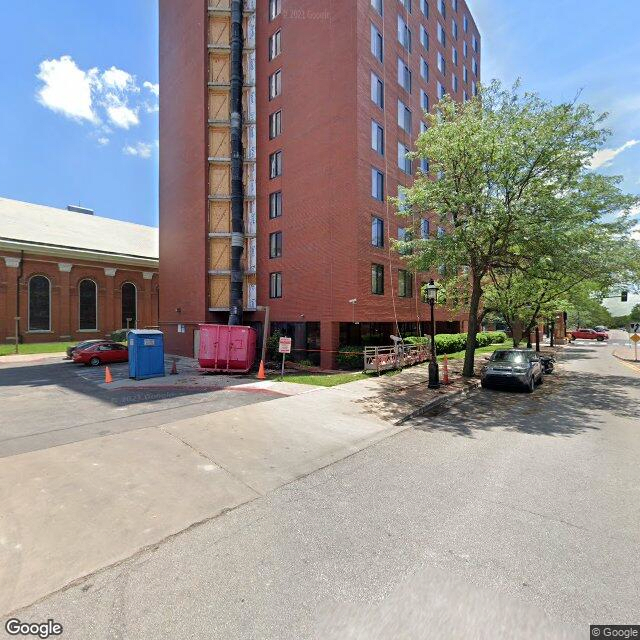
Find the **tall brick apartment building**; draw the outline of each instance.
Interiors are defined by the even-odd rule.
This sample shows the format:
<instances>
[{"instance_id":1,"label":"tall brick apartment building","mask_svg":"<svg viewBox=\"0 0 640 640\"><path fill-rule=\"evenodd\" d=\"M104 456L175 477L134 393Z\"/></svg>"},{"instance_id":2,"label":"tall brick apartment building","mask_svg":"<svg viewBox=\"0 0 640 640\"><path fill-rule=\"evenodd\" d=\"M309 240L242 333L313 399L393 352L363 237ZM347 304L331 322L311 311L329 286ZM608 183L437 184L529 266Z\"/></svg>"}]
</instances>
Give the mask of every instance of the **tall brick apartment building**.
<instances>
[{"instance_id":1,"label":"tall brick apartment building","mask_svg":"<svg viewBox=\"0 0 640 640\"><path fill-rule=\"evenodd\" d=\"M386 198L399 195L399 187L410 185L416 172L427 168L404 158L424 126L422 114L446 92L461 101L475 93L480 73L480 35L464 0L245 0L242 4L242 50L234 46L233 10L239 23L238 0L160 0L160 73L162 86L160 120L160 242L163 288L159 320L170 350L191 354L196 327L201 322L228 322L232 278L243 278L244 324L259 323L263 313L256 308L269 305L272 323L293 337L295 349L322 350L322 365L330 365L336 347L368 335L414 332L425 328L428 308L419 293L430 274L410 273L390 244L407 233L437 234L430 218L416 219L409 230L406 218L398 219ZM234 77L234 56L242 55L243 198L244 231L232 227L232 124L230 101ZM455 331L463 327L460 319L438 310L439 330ZM232 246L244 245L242 276L232 269Z\"/></svg>"},{"instance_id":2,"label":"tall brick apartment building","mask_svg":"<svg viewBox=\"0 0 640 640\"><path fill-rule=\"evenodd\" d=\"M120 328L157 326L159 290L158 273L158 231L154 228L92 215L89 209L70 211L40 205L0 198L0 342L14 342L16 334L16 316L19 340L26 343L102 338Z\"/></svg>"}]
</instances>

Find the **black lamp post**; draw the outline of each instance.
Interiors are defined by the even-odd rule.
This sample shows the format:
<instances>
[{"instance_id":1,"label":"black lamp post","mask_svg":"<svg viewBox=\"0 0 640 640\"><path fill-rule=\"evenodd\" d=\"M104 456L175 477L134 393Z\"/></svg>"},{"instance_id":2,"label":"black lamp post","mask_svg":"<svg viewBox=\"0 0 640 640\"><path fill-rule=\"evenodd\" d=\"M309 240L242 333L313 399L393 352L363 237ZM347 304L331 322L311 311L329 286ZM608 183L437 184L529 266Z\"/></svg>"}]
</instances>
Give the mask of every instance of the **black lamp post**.
<instances>
[{"instance_id":1,"label":"black lamp post","mask_svg":"<svg viewBox=\"0 0 640 640\"><path fill-rule=\"evenodd\" d=\"M431 343L431 356L428 369L428 388L432 389L436 389L440 387L439 378L439 369L436 356L435 337L436 330L434 309L437 300L438 286L432 278L426 287L427 293L427 300L430 306L431 312L431 325L430 329Z\"/></svg>"}]
</instances>

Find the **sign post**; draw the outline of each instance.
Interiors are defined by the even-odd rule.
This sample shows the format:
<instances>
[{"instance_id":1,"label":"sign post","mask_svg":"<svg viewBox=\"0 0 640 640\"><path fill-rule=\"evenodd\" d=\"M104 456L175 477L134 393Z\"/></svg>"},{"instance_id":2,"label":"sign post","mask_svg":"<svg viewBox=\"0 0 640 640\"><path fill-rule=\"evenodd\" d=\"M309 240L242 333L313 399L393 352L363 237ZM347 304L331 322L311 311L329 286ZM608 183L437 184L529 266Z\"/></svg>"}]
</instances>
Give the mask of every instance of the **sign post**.
<instances>
[{"instance_id":1,"label":"sign post","mask_svg":"<svg viewBox=\"0 0 640 640\"><path fill-rule=\"evenodd\" d=\"M287 353L291 353L292 343L292 339L287 337L281 337L279 340L279 351L282 355L282 364L281 377L284 378L285 358Z\"/></svg>"},{"instance_id":2,"label":"sign post","mask_svg":"<svg viewBox=\"0 0 640 640\"><path fill-rule=\"evenodd\" d=\"M638 342L640 342L640 335L637 333L635 333L630 336L630 340L634 343L634 349L635 353L634 356L636 363L638 360Z\"/></svg>"}]
</instances>

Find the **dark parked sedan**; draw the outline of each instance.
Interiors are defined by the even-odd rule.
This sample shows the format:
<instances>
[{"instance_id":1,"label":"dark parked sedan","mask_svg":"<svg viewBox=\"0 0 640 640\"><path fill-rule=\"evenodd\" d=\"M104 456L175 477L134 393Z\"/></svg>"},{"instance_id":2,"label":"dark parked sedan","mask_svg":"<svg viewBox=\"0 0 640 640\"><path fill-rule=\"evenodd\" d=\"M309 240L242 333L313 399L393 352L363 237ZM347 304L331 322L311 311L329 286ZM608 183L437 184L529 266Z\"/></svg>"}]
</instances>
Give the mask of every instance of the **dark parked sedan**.
<instances>
[{"instance_id":1,"label":"dark parked sedan","mask_svg":"<svg viewBox=\"0 0 640 640\"><path fill-rule=\"evenodd\" d=\"M535 351L520 349L505 349L495 351L483 371L481 377L481 383L483 387L518 387L523 388L528 392L533 392L536 385L543 382L543 371L539 356Z\"/></svg>"},{"instance_id":2,"label":"dark parked sedan","mask_svg":"<svg viewBox=\"0 0 640 640\"><path fill-rule=\"evenodd\" d=\"M66 350L66 354L68 359L72 359L73 353L76 349L82 349L92 344L96 344L104 341L100 339L93 339L89 340L83 341L73 346L68 347Z\"/></svg>"}]
</instances>

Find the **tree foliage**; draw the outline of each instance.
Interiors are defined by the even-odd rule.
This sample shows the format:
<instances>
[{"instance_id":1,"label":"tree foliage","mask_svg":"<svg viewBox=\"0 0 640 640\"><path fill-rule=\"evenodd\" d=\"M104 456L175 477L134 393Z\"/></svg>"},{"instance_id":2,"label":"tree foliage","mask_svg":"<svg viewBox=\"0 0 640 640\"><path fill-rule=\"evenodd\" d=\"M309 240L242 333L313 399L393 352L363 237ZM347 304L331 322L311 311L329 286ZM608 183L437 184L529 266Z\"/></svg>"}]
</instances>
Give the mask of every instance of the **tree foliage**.
<instances>
[{"instance_id":1,"label":"tree foliage","mask_svg":"<svg viewBox=\"0 0 640 640\"><path fill-rule=\"evenodd\" d=\"M419 174L398 203L399 216L427 216L435 220L441 231L423 239L417 234L396 246L412 267L419 271L432 271L438 266L447 305L468 308L468 341L463 375L473 376L475 340L483 315L493 307L534 316L564 294L568 285L598 279L603 268L613 278L605 256L599 254L630 246L626 234L630 226L626 213L637 201L619 191L619 178L596 175L589 170L589 160L609 135L602 125L604 116L597 116L589 106L574 102L554 105L531 93L522 93L518 85L508 90L495 81L470 101L460 105L445 96L426 117L428 129L418 137L414 156L429 160L429 172ZM613 222L607 222L607 216L620 213Z\"/></svg>"}]
</instances>

